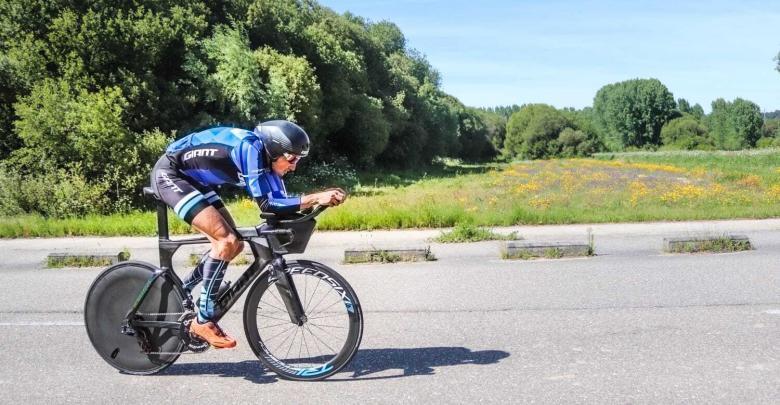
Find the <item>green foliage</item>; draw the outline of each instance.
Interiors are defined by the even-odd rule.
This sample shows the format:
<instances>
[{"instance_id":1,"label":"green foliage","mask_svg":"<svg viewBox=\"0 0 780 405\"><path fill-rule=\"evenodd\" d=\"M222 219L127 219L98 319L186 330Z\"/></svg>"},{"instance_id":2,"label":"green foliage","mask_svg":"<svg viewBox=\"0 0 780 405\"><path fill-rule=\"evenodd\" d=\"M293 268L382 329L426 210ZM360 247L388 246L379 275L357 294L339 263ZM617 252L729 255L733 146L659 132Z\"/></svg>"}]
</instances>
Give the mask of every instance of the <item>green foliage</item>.
<instances>
[{"instance_id":1,"label":"green foliage","mask_svg":"<svg viewBox=\"0 0 780 405\"><path fill-rule=\"evenodd\" d=\"M465 108L459 111L459 139L460 151L457 155L465 161L484 161L489 160L496 156L497 150L490 141L490 128L484 121L485 114L473 109Z\"/></svg>"},{"instance_id":2,"label":"green foliage","mask_svg":"<svg viewBox=\"0 0 780 405\"><path fill-rule=\"evenodd\" d=\"M52 172L79 172L90 190L102 190L109 203L96 205L93 212L130 209L141 205L140 191L154 162L172 136L183 136L193 128L220 123L235 123L248 127L260 120L284 118L300 123L313 137L313 160L327 162L346 155L351 167L391 166L409 168L430 163L436 156L455 156L467 146L469 159L489 159L491 155L483 140L484 130L476 118L461 114L465 107L440 90L440 76L420 53L407 49L404 35L396 25L386 22L373 23L351 14L339 15L311 0L242 0L177 2L172 0L123 2L93 1L88 4L34 0L7 0L0 4L0 157L6 160L7 173L28 181ZM68 212L32 207L32 211L61 216Z\"/></svg>"},{"instance_id":3,"label":"green foliage","mask_svg":"<svg viewBox=\"0 0 780 405\"><path fill-rule=\"evenodd\" d=\"M714 149L714 144L712 139L708 133L707 127L694 116L686 113L682 117L676 118L664 125L661 132L661 138L665 149L678 149L691 150L695 149L710 150Z\"/></svg>"},{"instance_id":4,"label":"green foliage","mask_svg":"<svg viewBox=\"0 0 780 405\"><path fill-rule=\"evenodd\" d=\"M285 183L288 190L292 192L311 192L311 190L316 190L331 187L338 187L346 189L353 189L358 183L358 178L356 172L345 158L338 158L332 162L316 161L302 161L294 173L288 174L285 178Z\"/></svg>"},{"instance_id":5,"label":"green foliage","mask_svg":"<svg viewBox=\"0 0 780 405\"><path fill-rule=\"evenodd\" d=\"M19 175L6 169L0 172L0 215L10 216L26 213L38 213L46 217L62 218L83 216L90 213L99 212L104 213L108 211L111 202L105 196L107 184L103 183L92 184L77 170L66 171L61 169L44 174Z\"/></svg>"},{"instance_id":6,"label":"green foliage","mask_svg":"<svg viewBox=\"0 0 780 405\"><path fill-rule=\"evenodd\" d=\"M707 117L711 135L717 149L734 150L755 146L756 142L761 136L761 130L763 122L759 106L748 100L737 98L732 102L728 102L722 99L718 99L712 102L712 113Z\"/></svg>"},{"instance_id":7,"label":"green foliage","mask_svg":"<svg viewBox=\"0 0 780 405\"><path fill-rule=\"evenodd\" d=\"M561 156L565 157L586 156L601 149L601 143L593 132L588 119L570 111L560 111L551 106L543 104L530 104L522 107L510 117L507 126L504 154L510 157L520 157L530 159L535 159Z\"/></svg>"},{"instance_id":8,"label":"green foliage","mask_svg":"<svg viewBox=\"0 0 780 405\"><path fill-rule=\"evenodd\" d=\"M605 130L607 145L614 150L618 150L628 147L658 146L661 142L660 136L661 128L666 122L675 117L676 109L676 104L672 95L664 85L656 79L635 79L603 86L597 93L594 99L593 107L597 124Z\"/></svg>"},{"instance_id":9,"label":"green foliage","mask_svg":"<svg viewBox=\"0 0 780 405\"><path fill-rule=\"evenodd\" d=\"M434 241L441 243L455 243L474 242L492 240L516 240L520 239L516 231L506 235L496 233L489 229L475 226L471 224L463 222L457 224L450 232L442 232Z\"/></svg>"}]
</instances>

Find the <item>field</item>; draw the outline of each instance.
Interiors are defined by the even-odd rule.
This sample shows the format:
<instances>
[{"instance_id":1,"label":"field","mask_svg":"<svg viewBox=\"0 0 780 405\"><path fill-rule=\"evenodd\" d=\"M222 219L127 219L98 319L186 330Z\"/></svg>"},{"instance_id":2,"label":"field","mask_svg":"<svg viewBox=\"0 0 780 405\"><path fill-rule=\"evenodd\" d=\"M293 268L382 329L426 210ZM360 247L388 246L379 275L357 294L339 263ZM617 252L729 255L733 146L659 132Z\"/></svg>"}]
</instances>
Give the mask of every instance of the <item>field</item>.
<instances>
[{"instance_id":1,"label":"field","mask_svg":"<svg viewBox=\"0 0 780 405\"><path fill-rule=\"evenodd\" d=\"M318 222L318 228L326 230L353 230L450 227L459 224L487 226L526 224L547 224L747 218L763 218L780 216L780 149L764 149L734 152L663 152L600 154L592 158L516 162L510 164L463 168L463 172L470 170L480 172L447 177L423 177L407 185L381 186L383 180L378 178L375 185L357 187L344 205L325 212ZM154 235L155 221L152 212L135 214L60 220L49 220L34 216L0 218L0 237L82 235ZM243 199L227 204L240 226L257 224L258 211L253 201ZM171 217L171 226L174 233L188 232L186 224Z\"/></svg>"}]
</instances>

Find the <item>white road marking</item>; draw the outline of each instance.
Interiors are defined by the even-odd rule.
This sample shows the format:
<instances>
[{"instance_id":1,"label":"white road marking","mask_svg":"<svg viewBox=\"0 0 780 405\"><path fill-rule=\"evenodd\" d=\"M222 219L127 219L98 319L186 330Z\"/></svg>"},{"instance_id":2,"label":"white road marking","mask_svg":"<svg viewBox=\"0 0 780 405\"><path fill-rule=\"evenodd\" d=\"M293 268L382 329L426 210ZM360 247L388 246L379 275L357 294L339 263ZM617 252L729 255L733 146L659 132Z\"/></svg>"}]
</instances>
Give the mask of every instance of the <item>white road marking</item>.
<instances>
[{"instance_id":1,"label":"white road marking","mask_svg":"<svg viewBox=\"0 0 780 405\"><path fill-rule=\"evenodd\" d=\"M764 312L767 314L776 315L780 315L780 309L771 309L773 310L768 310Z\"/></svg>"},{"instance_id":2,"label":"white road marking","mask_svg":"<svg viewBox=\"0 0 780 405\"><path fill-rule=\"evenodd\" d=\"M0 322L0 327L5 326L58 326L83 326L86 325L82 322L56 321L34 322L23 322Z\"/></svg>"}]
</instances>

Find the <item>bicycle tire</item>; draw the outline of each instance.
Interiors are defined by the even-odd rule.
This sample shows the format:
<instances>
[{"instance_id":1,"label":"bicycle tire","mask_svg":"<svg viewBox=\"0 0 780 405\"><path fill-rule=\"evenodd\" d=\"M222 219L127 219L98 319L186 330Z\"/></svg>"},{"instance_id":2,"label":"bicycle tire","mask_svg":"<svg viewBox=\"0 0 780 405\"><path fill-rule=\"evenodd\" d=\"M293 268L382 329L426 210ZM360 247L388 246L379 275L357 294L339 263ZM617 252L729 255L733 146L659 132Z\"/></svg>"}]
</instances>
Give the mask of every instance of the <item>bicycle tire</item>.
<instances>
[{"instance_id":1,"label":"bicycle tire","mask_svg":"<svg viewBox=\"0 0 780 405\"><path fill-rule=\"evenodd\" d=\"M276 288L271 288L268 272L262 274L250 289L244 307L244 324L246 337L251 348L264 365L284 379L303 381L322 380L336 373L346 366L356 353L361 342L363 330L363 318L361 306L355 292L345 279L334 270L320 263L306 260L288 261L284 271L292 276L308 319L302 326L292 323ZM278 345L281 333L286 329L295 329L287 354L279 356L286 346L287 339L280 350L270 348ZM343 335L343 341L337 349L329 345L312 331L322 335L329 331ZM298 357L287 358L293 346L298 346ZM263 325L269 321L279 325ZM306 341L307 331L311 340ZM301 337L296 340L299 331Z\"/></svg>"},{"instance_id":2,"label":"bicycle tire","mask_svg":"<svg viewBox=\"0 0 780 405\"><path fill-rule=\"evenodd\" d=\"M174 329L144 328L143 333L147 333L155 351L175 354L150 354L144 353L137 338L121 333L121 325L139 293L143 287L158 268L153 265L142 262L123 262L105 269L93 282L89 289L85 302L84 317L88 336L94 348L107 363L124 373L139 375L155 374L174 363L184 349L185 344ZM184 313L180 288L162 275L151 286L148 294L139 308L138 313ZM144 320L171 320L171 317L159 316L145 316Z\"/></svg>"}]
</instances>

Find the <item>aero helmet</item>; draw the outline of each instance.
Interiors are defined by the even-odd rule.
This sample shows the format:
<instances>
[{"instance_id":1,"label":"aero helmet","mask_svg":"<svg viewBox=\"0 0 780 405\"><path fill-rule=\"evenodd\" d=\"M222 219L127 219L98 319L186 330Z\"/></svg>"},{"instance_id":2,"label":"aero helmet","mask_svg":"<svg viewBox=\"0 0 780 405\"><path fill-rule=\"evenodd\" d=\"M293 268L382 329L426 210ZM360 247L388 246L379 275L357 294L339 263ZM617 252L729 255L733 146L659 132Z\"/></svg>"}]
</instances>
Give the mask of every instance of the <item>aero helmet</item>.
<instances>
[{"instance_id":1,"label":"aero helmet","mask_svg":"<svg viewBox=\"0 0 780 405\"><path fill-rule=\"evenodd\" d=\"M284 120L274 120L260 123L255 127L254 132L263 142L266 151L272 160L274 160L286 153L304 157L308 154L310 142L307 133L300 127L294 123Z\"/></svg>"}]
</instances>

